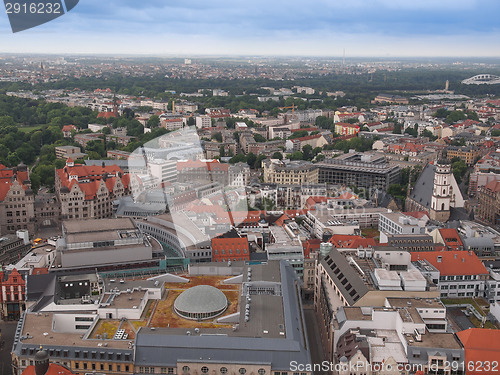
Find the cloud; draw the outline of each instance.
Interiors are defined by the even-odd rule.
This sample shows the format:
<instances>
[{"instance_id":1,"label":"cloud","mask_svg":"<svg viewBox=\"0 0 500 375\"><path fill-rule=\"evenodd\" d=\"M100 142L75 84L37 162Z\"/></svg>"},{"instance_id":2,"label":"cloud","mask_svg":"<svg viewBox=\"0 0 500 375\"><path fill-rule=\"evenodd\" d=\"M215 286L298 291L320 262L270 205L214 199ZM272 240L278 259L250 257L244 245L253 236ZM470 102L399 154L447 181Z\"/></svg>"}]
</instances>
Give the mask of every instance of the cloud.
<instances>
[{"instance_id":1,"label":"cloud","mask_svg":"<svg viewBox=\"0 0 500 375\"><path fill-rule=\"evenodd\" d=\"M68 51L89 50L93 48L97 52L134 50L154 52L158 50L175 53L205 53L216 50L231 53L245 48L252 51L266 51L284 53L291 49L290 54L323 53L327 44L345 45L349 42L351 50L358 51L374 50L373 41L396 55L403 44L420 40L432 47L428 50L440 50L451 55L454 48L462 43L462 47L456 50L456 56L464 51L481 49L488 53L495 53L488 44L500 35L499 23L496 16L500 13L500 1L494 0L312 0L305 2L297 0L255 0L251 1L217 0L210 1L194 0L84 0L66 16L15 37L11 34L5 17L0 17L0 51L18 50L44 47L48 51L60 50L66 47ZM438 40L446 40L446 48L438 44ZM294 44L301 47L300 51L295 51Z\"/></svg>"}]
</instances>

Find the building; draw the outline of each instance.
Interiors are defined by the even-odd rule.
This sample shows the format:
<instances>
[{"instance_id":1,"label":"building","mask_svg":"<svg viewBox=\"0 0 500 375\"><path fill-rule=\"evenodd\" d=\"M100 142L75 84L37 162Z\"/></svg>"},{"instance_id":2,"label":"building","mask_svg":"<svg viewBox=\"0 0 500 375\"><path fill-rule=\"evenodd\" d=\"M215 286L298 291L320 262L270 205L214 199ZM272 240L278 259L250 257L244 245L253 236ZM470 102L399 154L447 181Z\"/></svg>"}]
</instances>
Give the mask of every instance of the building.
<instances>
[{"instance_id":1,"label":"building","mask_svg":"<svg viewBox=\"0 0 500 375\"><path fill-rule=\"evenodd\" d=\"M457 230L453 228L438 228L430 233L433 238L434 242L444 245L445 250L452 251L458 251L465 250L464 245Z\"/></svg>"},{"instance_id":2,"label":"building","mask_svg":"<svg viewBox=\"0 0 500 375\"><path fill-rule=\"evenodd\" d=\"M10 271L0 269L0 292L1 290L0 298L1 316L2 320L15 320L19 319L25 309L25 283L26 285L25 275L19 272L15 268Z\"/></svg>"},{"instance_id":3,"label":"building","mask_svg":"<svg viewBox=\"0 0 500 375\"><path fill-rule=\"evenodd\" d=\"M390 185L400 182L400 167L396 165L390 165L383 156L373 155L358 153L349 153L335 158L326 160L315 164L319 169L318 182L337 185L352 186L369 189L380 189L387 190Z\"/></svg>"},{"instance_id":4,"label":"building","mask_svg":"<svg viewBox=\"0 0 500 375\"><path fill-rule=\"evenodd\" d=\"M251 374L270 375L290 371L290 362L292 358L299 363L310 363L311 359L306 336L305 321L298 289L299 283L292 269L284 262L250 265L240 261L232 264L214 263L190 265L189 274L182 277L170 274L160 275L149 280L102 279L102 289L90 298L98 303L82 304L80 299L65 299L64 303L47 305L43 313L25 312L18 323L19 334L15 337L12 350L12 373L18 375L31 365L35 354L41 346L49 353L52 363L68 368L77 373L134 374L149 373L183 375L196 373ZM151 312L151 327L146 327L148 319L134 317L144 312L148 300L160 300L158 304L171 303L173 308L158 307ZM52 280L64 288L71 283L84 282L82 278L70 280L74 276L64 276L65 281ZM137 331L128 326L131 319L138 320L142 326ZM123 329L103 330L103 326L115 325L119 320ZM207 284L191 286L201 279ZM312 375L312 370L304 370L303 375ZM38 301L42 302L47 298L42 294Z\"/></svg>"},{"instance_id":5,"label":"building","mask_svg":"<svg viewBox=\"0 0 500 375\"><path fill-rule=\"evenodd\" d=\"M317 147L321 148L328 143L325 137L321 134L314 134L316 135L311 135L303 137L293 139L286 141L286 147L288 151L301 151L307 145L311 146L313 149Z\"/></svg>"},{"instance_id":6,"label":"building","mask_svg":"<svg viewBox=\"0 0 500 375\"><path fill-rule=\"evenodd\" d=\"M160 257L163 252L160 244L155 239L151 240L140 231L131 218L119 218L113 219L69 220L62 223L62 237L57 240L56 247L57 254L52 267L65 270L84 269L89 269L93 270L104 267L129 268L146 267L155 265L155 258Z\"/></svg>"},{"instance_id":7,"label":"building","mask_svg":"<svg viewBox=\"0 0 500 375\"><path fill-rule=\"evenodd\" d=\"M277 159L268 159L263 161L263 173L264 183L280 184L287 185L315 184L318 183L318 169L313 163L302 161L281 161Z\"/></svg>"},{"instance_id":8,"label":"building","mask_svg":"<svg viewBox=\"0 0 500 375\"><path fill-rule=\"evenodd\" d=\"M61 205L61 219L78 219L111 217L112 213L112 202L117 198L128 194L129 188L129 176L123 174L122 169L115 165L107 166L91 166L76 164L69 159L63 169L56 170L55 179L55 189L57 197Z\"/></svg>"},{"instance_id":9,"label":"building","mask_svg":"<svg viewBox=\"0 0 500 375\"><path fill-rule=\"evenodd\" d=\"M401 96L389 94L378 94L372 102L374 103L389 104L395 103L396 104L408 104L409 102L407 98Z\"/></svg>"},{"instance_id":10,"label":"building","mask_svg":"<svg viewBox=\"0 0 500 375\"><path fill-rule=\"evenodd\" d=\"M387 240L387 245L393 247L407 251L411 252L418 251L435 251L435 244L433 240L432 236L425 234L389 234L385 236Z\"/></svg>"},{"instance_id":11,"label":"building","mask_svg":"<svg viewBox=\"0 0 500 375\"><path fill-rule=\"evenodd\" d=\"M21 164L14 168L8 168L0 164L0 234L16 233L19 230L26 229L33 233L35 220L34 215L34 195L31 186L27 165Z\"/></svg>"},{"instance_id":12,"label":"building","mask_svg":"<svg viewBox=\"0 0 500 375\"><path fill-rule=\"evenodd\" d=\"M105 128L109 127L108 125L98 124L88 124L88 129L90 130L94 133L98 133L102 131Z\"/></svg>"},{"instance_id":13,"label":"building","mask_svg":"<svg viewBox=\"0 0 500 375\"><path fill-rule=\"evenodd\" d=\"M83 158L88 155L86 153L82 153L80 147L72 146L56 146L55 149L56 158L66 160L70 158L74 160L79 159L83 159Z\"/></svg>"},{"instance_id":14,"label":"building","mask_svg":"<svg viewBox=\"0 0 500 375\"><path fill-rule=\"evenodd\" d=\"M322 314L324 324L331 324L324 320L327 316L331 317L337 308L343 306L383 306L386 297L408 297L435 298L439 296L439 292L434 284L425 279L421 272L411 265L411 258L408 252L400 250L383 248L379 250L371 248L362 248L352 251L340 251L334 248L318 262L317 266L315 292L315 311Z\"/></svg>"},{"instance_id":15,"label":"building","mask_svg":"<svg viewBox=\"0 0 500 375\"><path fill-rule=\"evenodd\" d=\"M19 237L16 235L10 234L4 236L0 238L0 265L7 265L15 263L20 259L25 256L27 252L31 249L31 243L30 243Z\"/></svg>"},{"instance_id":16,"label":"building","mask_svg":"<svg viewBox=\"0 0 500 375\"><path fill-rule=\"evenodd\" d=\"M486 285L490 276L488 271L475 253L468 251L442 251L434 252L416 252L411 254L412 261L418 267L423 270L426 275L439 285L441 298L474 297L486 297Z\"/></svg>"},{"instance_id":17,"label":"building","mask_svg":"<svg viewBox=\"0 0 500 375\"><path fill-rule=\"evenodd\" d=\"M131 142L136 140L136 137L129 136L123 135L106 135L106 142L114 142L118 145L122 146L126 146Z\"/></svg>"},{"instance_id":18,"label":"building","mask_svg":"<svg viewBox=\"0 0 500 375\"><path fill-rule=\"evenodd\" d=\"M107 153L107 157L112 159L115 160L124 160L128 159L131 154L130 152L118 150L108 150Z\"/></svg>"},{"instance_id":19,"label":"building","mask_svg":"<svg viewBox=\"0 0 500 375\"><path fill-rule=\"evenodd\" d=\"M250 180L250 176L251 174L249 164L240 162L229 166L228 172L229 174L229 186L234 187L241 187L243 188L249 186Z\"/></svg>"},{"instance_id":20,"label":"building","mask_svg":"<svg viewBox=\"0 0 500 375\"><path fill-rule=\"evenodd\" d=\"M41 349L34 355L33 360L30 360L30 364L22 373L22 375L71 375L75 374L69 369L65 366L58 364L50 363L50 359L48 354L46 350Z\"/></svg>"},{"instance_id":21,"label":"building","mask_svg":"<svg viewBox=\"0 0 500 375\"><path fill-rule=\"evenodd\" d=\"M378 228L380 232L380 243L389 243L388 235L410 235L425 234L425 226L428 220L427 215L419 219L399 212L392 212L390 213L381 213L379 217Z\"/></svg>"},{"instance_id":22,"label":"building","mask_svg":"<svg viewBox=\"0 0 500 375\"><path fill-rule=\"evenodd\" d=\"M191 183L196 182L216 182L224 186L228 186L229 174L228 176L229 164L221 163L216 160L197 160L193 161L181 161L177 162L177 180L182 183L187 182Z\"/></svg>"},{"instance_id":23,"label":"building","mask_svg":"<svg viewBox=\"0 0 500 375\"><path fill-rule=\"evenodd\" d=\"M484 186L480 186L478 193L478 198L479 204L477 210L477 219L482 221L491 225L498 225L500 217L500 181L492 180Z\"/></svg>"},{"instance_id":24,"label":"building","mask_svg":"<svg viewBox=\"0 0 500 375\"><path fill-rule=\"evenodd\" d=\"M211 239L212 249L212 254L213 262L240 261L248 261L250 258L250 254L248 241L247 237L227 237L224 236L220 237Z\"/></svg>"},{"instance_id":25,"label":"building","mask_svg":"<svg viewBox=\"0 0 500 375\"><path fill-rule=\"evenodd\" d=\"M448 146L446 149L447 154L449 159L451 160L455 158L458 158L463 161L469 166L472 166L481 155L481 151L478 147L455 146Z\"/></svg>"},{"instance_id":26,"label":"building","mask_svg":"<svg viewBox=\"0 0 500 375\"><path fill-rule=\"evenodd\" d=\"M210 236L206 234L183 212L172 212L174 213L146 217L142 220L137 221L137 227L144 233L164 243L177 257L190 259L191 262L212 262L213 257Z\"/></svg>"},{"instance_id":27,"label":"building","mask_svg":"<svg viewBox=\"0 0 500 375\"><path fill-rule=\"evenodd\" d=\"M442 222L446 222L450 217L452 209L464 207L465 202L454 176L451 172L451 165L445 156L440 158L437 162L427 164L420 175L405 202L405 206L406 211L424 211L429 215L430 219Z\"/></svg>"},{"instance_id":28,"label":"building","mask_svg":"<svg viewBox=\"0 0 500 375\"><path fill-rule=\"evenodd\" d=\"M463 346L465 351L465 361L467 374L475 375L482 374L493 374L496 370L498 358L500 358L500 331L496 330L480 328L472 328L462 331L456 333Z\"/></svg>"},{"instance_id":29,"label":"building","mask_svg":"<svg viewBox=\"0 0 500 375\"><path fill-rule=\"evenodd\" d=\"M205 128L210 128L212 125L212 120L210 116L206 115L201 115L195 117L196 128L200 129Z\"/></svg>"},{"instance_id":30,"label":"building","mask_svg":"<svg viewBox=\"0 0 500 375\"><path fill-rule=\"evenodd\" d=\"M79 129L74 125L64 125L62 129L64 139L65 138L71 138L72 136L72 132L75 132Z\"/></svg>"},{"instance_id":31,"label":"building","mask_svg":"<svg viewBox=\"0 0 500 375\"><path fill-rule=\"evenodd\" d=\"M358 134L360 130L360 126L356 124L345 123L341 122L337 122L335 125L335 133L341 135L341 136L348 135L354 135Z\"/></svg>"},{"instance_id":32,"label":"building","mask_svg":"<svg viewBox=\"0 0 500 375\"><path fill-rule=\"evenodd\" d=\"M300 363L310 363L310 354L304 345L306 341L302 309L299 295L296 291L297 283L293 270L283 262L270 262L266 265L238 266L230 266L219 264L201 265L190 268L190 272L206 275L210 267L215 268L212 274L221 273L224 266L228 278L234 276L234 282L241 285L238 300L241 307L235 317L226 322L230 323L228 328L204 328L197 330L198 325L195 321L188 329L188 335L186 329L166 328L157 328L153 331L149 330L141 330L136 341L135 351L136 365L139 373L144 372L147 366L149 373L160 373L161 368L173 368L173 374L202 373L274 374L290 371L290 363L292 359ZM203 354L210 350L210 360ZM311 375L311 370L305 370L303 375Z\"/></svg>"},{"instance_id":33,"label":"building","mask_svg":"<svg viewBox=\"0 0 500 375\"><path fill-rule=\"evenodd\" d=\"M82 146L82 147L86 148L88 143L93 141L98 142L104 142L104 134L100 133L98 133L84 134L80 133L75 135L74 140L76 142Z\"/></svg>"},{"instance_id":34,"label":"building","mask_svg":"<svg viewBox=\"0 0 500 375\"><path fill-rule=\"evenodd\" d=\"M383 307L341 307L332 321L331 338L327 341L328 359L332 358L340 368L338 374L430 374L435 373L448 374L452 373L461 374L465 373L460 366L464 360L464 350L458 338L452 333L446 332L446 309L438 300L411 298L387 298ZM456 365L451 366L454 360Z\"/></svg>"},{"instance_id":35,"label":"building","mask_svg":"<svg viewBox=\"0 0 500 375\"><path fill-rule=\"evenodd\" d=\"M365 228L377 226L379 221L379 217L381 213L388 213L389 209L380 208L345 209L342 207L328 207L325 209L321 208L314 210L309 210L306 215L303 225L310 232L313 237L321 239L328 240L334 234L359 234L359 228Z\"/></svg>"}]
</instances>

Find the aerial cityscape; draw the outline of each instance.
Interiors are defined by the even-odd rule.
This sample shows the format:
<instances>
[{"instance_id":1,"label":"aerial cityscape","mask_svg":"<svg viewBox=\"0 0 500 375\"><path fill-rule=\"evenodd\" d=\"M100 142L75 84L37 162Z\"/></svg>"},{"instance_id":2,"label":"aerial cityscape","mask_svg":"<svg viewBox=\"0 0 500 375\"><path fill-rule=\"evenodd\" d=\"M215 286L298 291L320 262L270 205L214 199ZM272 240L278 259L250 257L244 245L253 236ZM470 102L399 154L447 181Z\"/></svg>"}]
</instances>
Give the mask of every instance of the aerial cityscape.
<instances>
[{"instance_id":1,"label":"aerial cityscape","mask_svg":"<svg viewBox=\"0 0 500 375\"><path fill-rule=\"evenodd\" d=\"M63 17L18 30L6 4L7 17L0 19L0 340L0 375L113 375L158 374L183 375L491 375L500 373L500 58L492 43L500 35L493 16L500 5L488 0L428 2L342 1L336 6L317 0L306 10L298 2L265 4L259 0L246 6L221 0L210 6L198 1L174 2L66 2ZM347 23L335 11L360 18ZM279 17L287 18L281 27L268 24Z\"/></svg>"}]
</instances>

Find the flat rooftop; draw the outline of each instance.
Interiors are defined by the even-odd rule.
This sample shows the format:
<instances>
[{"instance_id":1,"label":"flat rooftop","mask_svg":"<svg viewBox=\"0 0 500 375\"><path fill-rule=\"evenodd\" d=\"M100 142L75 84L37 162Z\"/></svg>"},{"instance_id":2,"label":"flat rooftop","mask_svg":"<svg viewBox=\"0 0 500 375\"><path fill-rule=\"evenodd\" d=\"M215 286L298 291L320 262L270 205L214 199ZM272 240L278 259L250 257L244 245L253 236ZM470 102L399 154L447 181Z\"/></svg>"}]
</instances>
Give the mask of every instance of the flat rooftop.
<instances>
[{"instance_id":1,"label":"flat rooftop","mask_svg":"<svg viewBox=\"0 0 500 375\"><path fill-rule=\"evenodd\" d=\"M457 349L461 349L462 347L458 340L453 333L431 333L427 331L424 335L421 335L422 339L421 341L417 341L412 338L413 342L409 342L410 337L406 337L407 339L408 346L414 347L437 348Z\"/></svg>"},{"instance_id":2,"label":"flat rooftop","mask_svg":"<svg viewBox=\"0 0 500 375\"><path fill-rule=\"evenodd\" d=\"M390 297L386 299L392 307L399 308L408 307L410 306L416 308L438 308L442 309L445 308L441 301L439 299L411 298L404 298Z\"/></svg>"},{"instance_id":3,"label":"flat rooftop","mask_svg":"<svg viewBox=\"0 0 500 375\"><path fill-rule=\"evenodd\" d=\"M147 291L144 290L140 291L136 290L130 293L123 292L119 294L105 293L102 298L101 307L113 308L122 309L129 309L134 307L138 308L144 298ZM109 303L109 306L105 306L103 305Z\"/></svg>"},{"instance_id":4,"label":"flat rooftop","mask_svg":"<svg viewBox=\"0 0 500 375\"><path fill-rule=\"evenodd\" d=\"M32 344L36 346L44 345L53 346L81 346L94 348L98 346L98 343L94 340L86 340L81 337L81 334L63 333L54 332L52 329L53 323L53 313L38 314L34 313L26 313L23 328L21 336L28 336L32 338L21 340L23 344L28 345ZM107 346L109 348L122 349L128 349L128 340L106 340Z\"/></svg>"},{"instance_id":5,"label":"flat rooftop","mask_svg":"<svg viewBox=\"0 0 500 375\"><path fill-rule=\"evenodd\" d=\"M130 218L119 218L115 219L100 219L78 220L69 220L63 222L63 230L65 234L72 234L87 233L108 231L131 230L136 229L135 225Z\"/></svg>"}]
</instances>

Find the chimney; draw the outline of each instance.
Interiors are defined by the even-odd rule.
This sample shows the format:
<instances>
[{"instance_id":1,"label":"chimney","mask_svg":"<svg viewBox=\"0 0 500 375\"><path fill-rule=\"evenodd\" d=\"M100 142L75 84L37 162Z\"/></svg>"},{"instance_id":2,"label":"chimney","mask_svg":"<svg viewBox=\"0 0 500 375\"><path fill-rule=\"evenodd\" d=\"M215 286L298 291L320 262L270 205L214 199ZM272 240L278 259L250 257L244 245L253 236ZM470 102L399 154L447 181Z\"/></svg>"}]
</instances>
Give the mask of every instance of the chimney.
<instances>
[{"instance_id":1,"label":"chimney","mask_svg":"<svg viewBox=\"0 0 500 375\"><path fill-rule=\"evenodd\" d=\"M438 256L437 258L437 262L440 263L442 262L442 256Z\"/></svg>"},{"instance_id":2,"label":"chimney","mask_svg":"<svg viewBox=\"0 0 500 375\"><path fill-rule=\"evenodd\" d=\"M465 258L462 258L462 262L465 263Z\"/></svg>"}]
</instances>

